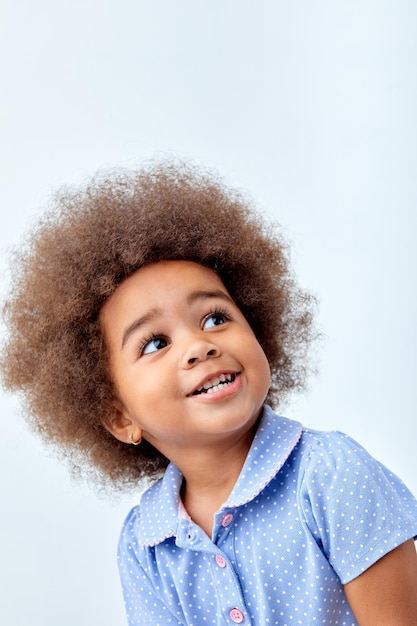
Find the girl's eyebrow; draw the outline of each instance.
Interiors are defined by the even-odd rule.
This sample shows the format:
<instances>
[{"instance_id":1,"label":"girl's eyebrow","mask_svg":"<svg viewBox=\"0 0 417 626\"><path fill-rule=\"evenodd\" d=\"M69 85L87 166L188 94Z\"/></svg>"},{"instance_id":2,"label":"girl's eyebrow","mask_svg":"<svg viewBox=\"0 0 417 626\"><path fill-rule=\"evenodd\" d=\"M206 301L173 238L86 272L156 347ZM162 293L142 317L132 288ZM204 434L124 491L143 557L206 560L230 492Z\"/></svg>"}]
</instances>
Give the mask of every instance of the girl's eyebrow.
<instances>
[{"instance_id":1,"label":"girl's eyebrow","mask_svg":"<svg viewBox=\"0 0 417 626\"><path fill-rule=\"evenodd\" d=\"M161 310L157 308L153 308L142 316L134 320L124 331L122 338L121 348L123 348L131 335L143 325L161 315ZM224 292L220 290L209 291L205 290L197 290L199 291L194 291L188 295L186 300L189 305L199 299L205 299L220 298L234 304L233 299Z\"/></svg>"},{"instance_id":2,"label":"girl's eyebrow","mask_svg":"<svg viewBox=\"0 0 417 626\"><path fill-rule=\"evenodd\" d=\"M194 291L187 296L187 302L190 304L199 299L220 298L225 300L233 304L235 303L232 298L224 292L220 290L209 291L203 290L197 290L199 291Z\"/></svg>"},{"instance_id":3,"label":"girl's eyebrow","mask_svg":"<svg viewBox=\"0 0 417 626\"><path fill-rule=\"evenodd\" d=\"M139 328L146 323L159 316L160 316L161 312L159 309L153 308L142 316L134 320L125 330L123 334L122 339L121 347L122 349L131 335Z\"/></svg>"}]
</instances>

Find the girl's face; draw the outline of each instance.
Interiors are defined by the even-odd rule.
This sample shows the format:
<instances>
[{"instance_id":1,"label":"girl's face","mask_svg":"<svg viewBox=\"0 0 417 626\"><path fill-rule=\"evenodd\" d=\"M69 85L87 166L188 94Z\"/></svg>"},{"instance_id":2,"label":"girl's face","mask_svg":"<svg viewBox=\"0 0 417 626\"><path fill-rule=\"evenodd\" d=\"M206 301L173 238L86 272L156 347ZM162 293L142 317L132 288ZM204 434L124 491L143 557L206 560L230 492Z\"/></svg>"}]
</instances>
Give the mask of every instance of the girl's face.
<instances>
[{"instance_id":1,"label":"girl's face","mask_svg":"<svg viewBox=\"0 0 417 626\"><path fill-rule=\"evenodd\" d=\"M266 357L251 328L215 272L207 267L188 261L165 261L141 268L122 283L104 305L99 316L109 353L110 371L118 397L114 419L109 429L119 439L129 444L129 434L136 439L141 435L172 461L187 450L233 441L249 432L257 420L270 383L270 371Z\"/></svg>"}]
</instances>

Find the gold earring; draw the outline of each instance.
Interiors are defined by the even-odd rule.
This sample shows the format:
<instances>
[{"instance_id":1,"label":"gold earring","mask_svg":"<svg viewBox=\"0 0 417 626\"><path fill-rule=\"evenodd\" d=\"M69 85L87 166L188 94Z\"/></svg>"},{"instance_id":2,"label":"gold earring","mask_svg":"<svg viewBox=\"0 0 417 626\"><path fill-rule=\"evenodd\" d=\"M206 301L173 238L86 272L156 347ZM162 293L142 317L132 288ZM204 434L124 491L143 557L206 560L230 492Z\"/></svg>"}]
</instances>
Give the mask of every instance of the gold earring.
<instances>
[{"instance_id":1,"label":"gold earring","mask_svg":"<svg viewBox=\"0 0 417 626\"><path fill-rule=\"evenodd\" d=\"M142 440L142 436L141 435L137 441L134 441L132 432L129 436L129 439L132 444L135 445L135 446L140 444Z\"/></svg>"}]
</instances>

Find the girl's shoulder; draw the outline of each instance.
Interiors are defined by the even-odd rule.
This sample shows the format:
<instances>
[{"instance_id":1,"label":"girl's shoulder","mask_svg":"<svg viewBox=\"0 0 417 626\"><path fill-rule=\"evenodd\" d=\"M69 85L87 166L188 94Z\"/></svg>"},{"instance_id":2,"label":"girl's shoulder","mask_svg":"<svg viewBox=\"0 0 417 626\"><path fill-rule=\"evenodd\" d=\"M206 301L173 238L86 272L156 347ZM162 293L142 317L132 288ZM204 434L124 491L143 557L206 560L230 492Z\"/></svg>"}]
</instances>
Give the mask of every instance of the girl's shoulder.
<instances>
[{"instance_id":1,"label":"girl's shoulder","mask_svg":"<svg viewBox=\"0 0 417 626\"><path fill-rule=\"evenodd\" d=\"M323 459L326 458L327 461L333 460L334 463L347 462L351 459L359 460L365 463L370 462L374 462L379 463L360 443L346 433L337 430L325 431L315 429L303 426L302 435L300 439L300 447L303 456L308 455Z\"/></svg>"},{"instance_id":2,"label":"girl's shoulder","mask_svg":"<svg viewBox=\"0 0 417 626\"><path fill-rule=\"evenodd\" d=\"M348 474L357 475L367 475L369 471L372 474L383 475L390 480L400 480L385 465L375 458L359 443L346 433L339 431L323 431L304 427L297 449L306 473L316 473L322 468L335 471L345 470Z\"/></svg>"},{"instance_id":3,"label":"girl's shoulder","mask_svg":"<svg viewBox=\"0 0 417 626\"><path fill-rule=\"evenodd\" d=\"M297 465L298 477L298 503L304 522L344 584L351 580L384 555L407 540L417 535L417 501L399 477L374 458L356 441L344 433L336 431L322 432L311 429L304 429L297 448L294 452L294 461Z\"/></svg>"},{"instance_id":4,"label":"girl's shoulder","mask_svg":"<svg viewBox=\"0 0 417 626\"><path fill-rule=\"evenodd\" d=\"M399 477L382 463L371 455L363 446L350 436L340 431L320 431L304 427L296 452L299 457L299 468L301 478L310 488L321 486L331 490L332 497L335 493L347 493L360 499L367 493L379 493L385 497L394 495L412 507L417 507L417 502L411 493Z\"/></svg>"}]
</instances>

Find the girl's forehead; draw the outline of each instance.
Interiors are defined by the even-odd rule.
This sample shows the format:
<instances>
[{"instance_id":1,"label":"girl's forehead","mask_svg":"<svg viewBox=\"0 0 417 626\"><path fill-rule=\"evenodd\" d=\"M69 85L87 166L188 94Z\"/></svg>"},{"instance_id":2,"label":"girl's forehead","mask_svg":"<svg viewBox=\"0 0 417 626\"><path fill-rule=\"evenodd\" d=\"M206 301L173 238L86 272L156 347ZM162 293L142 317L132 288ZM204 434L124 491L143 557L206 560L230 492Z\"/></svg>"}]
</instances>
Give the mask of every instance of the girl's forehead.
<instances>
[{"instance_id":1,"label":"girl's forehead","mask_svg":"<svg viewBox=\"0 0 417 626\"><path fill-rule=\"evenodd\" d=\"M218 274L212 269L196 262L185 260L169 260L147 265L135 271L121 283L103 305L100 314L101 319L109 310L116 308L123 308L127 303L137 299L144 303L160 298L164 299L169 295L200 293L211 293L222 292L231 297Z\"/></svg>"},{"instance_id":2,"label":"girl's forehead","mask_svg":"<svg viewBox=\"0 0 417 626\"><path fill-rule=\"evenodd\" d=\"M168 283L170 284L175 283L183 285L198 283L207 283L205 282L221 284L224 288L223 282L219 275L211 268L193 261L183 260L168 260L146 265L136 271L123 281L116 291L121 288L128 288L132 283L145 285L152 284L157 289Z\"/></svg>"}]
</instances>

